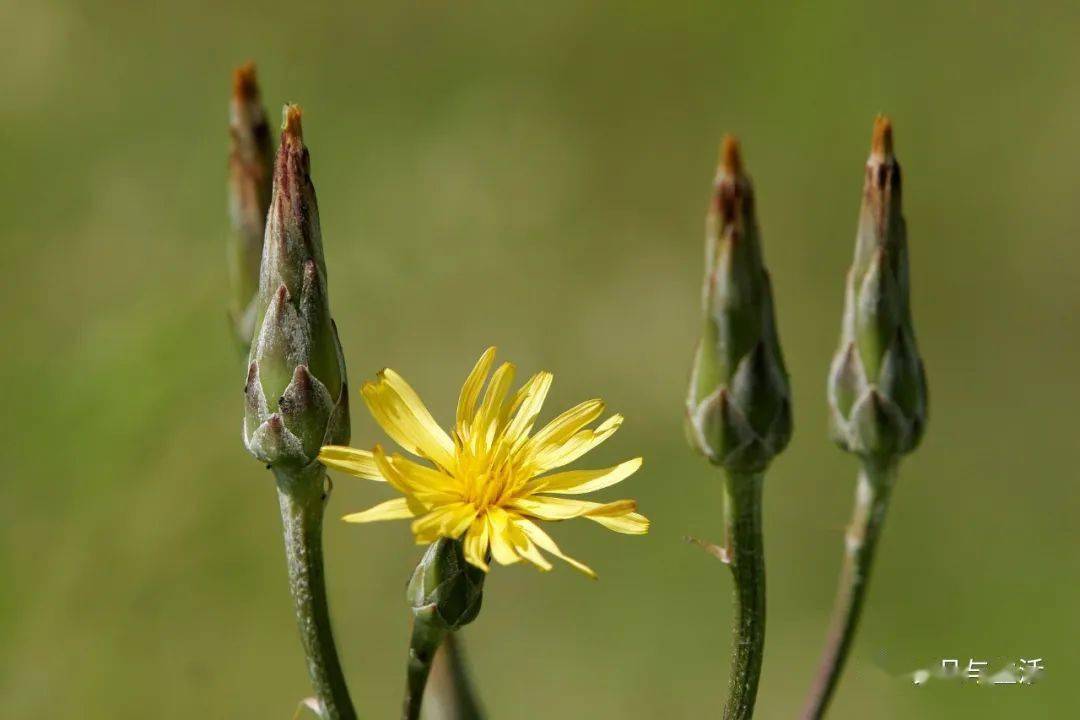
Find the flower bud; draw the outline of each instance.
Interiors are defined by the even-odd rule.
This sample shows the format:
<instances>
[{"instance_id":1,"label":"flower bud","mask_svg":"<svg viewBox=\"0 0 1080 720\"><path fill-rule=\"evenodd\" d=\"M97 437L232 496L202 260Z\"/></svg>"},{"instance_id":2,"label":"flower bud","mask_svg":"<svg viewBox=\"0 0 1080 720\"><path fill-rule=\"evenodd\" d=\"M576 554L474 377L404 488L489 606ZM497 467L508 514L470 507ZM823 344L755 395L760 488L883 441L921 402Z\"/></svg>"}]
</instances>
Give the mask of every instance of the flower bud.
<instances>
[{"instance_id":1,"label":"flower bud","mask_svg":"<svg viewBox=\"0 0 1080 720\"><path fill-rule=\"evenodd\" d=\"M273 151L270 129L261 101L253 64L249 63L235 69L233 77L233 90L230 105L229 205L232 229L228 244L229 273L232 295L229 311L236 335L246 349L252 339L256 319L261 257L266 217L271 200Z\"/></svg>"},{"instance_id":2,"label":"flower bud","mask_svg":"<svg viewBox=\"0 0 1080 720\"><path fill-rule=\"evenodd\" d=\"M349 437L348 397L344 362L335 324L330 317L317 204L311 179L308 149L303 144L300 108L287 105L280 146L275 160L273 189L262 255L255 336L251 347L245 392L247 400L244 427L245 444L251 453L268 464L304 465L314 461L322 444L347 444Z\"/></svg>"},{"instance_id":3,"label":"flower bud","mask_svg":"<svg viewBox=\"0 0 1080 720\"><path fill-rule=\"evenodd\" d=\"M867 163L853 265L848 272L840 345L832 364L828 384L828 395L833 436L843 449L871 459L890 459L912 451L921 439L927 416L927 392L924 368L916 345L909 300L909 272L906 227L901 208L901 169L893 153L892 125L888 118L880 115L875 122L871 152Z\"/></svg>"},{"instance_id":4,"label":"flower bud","mask_svg":"<svg viewBox=\"0 0 1080 720\"><path fill-rule=\"evenodd\" d=\"M755 213L753 187L744 171L737 141L728 135L724 141L706 233L706 272L703 289L704 329L695 355L686 407L688 436L692 446L714 463L736 472L761 472L786 445L791 435L790 388L776 329L770 278L763 259Z\"/></svg>"},{"instance_id":5,"label":"flower bud","mask_svg":"<svg viewBox=\"0 0 1080 720\"><path fill-rule=\"evenodd\" d=\"M426 623L434 632L455 631L474 620L479 613L482 601L485 572L466 562L460 541L447 538L441 538L429 545L424 555L414 571L407 590L407 598L417 623Z\"/></svg>"}]
</instances>

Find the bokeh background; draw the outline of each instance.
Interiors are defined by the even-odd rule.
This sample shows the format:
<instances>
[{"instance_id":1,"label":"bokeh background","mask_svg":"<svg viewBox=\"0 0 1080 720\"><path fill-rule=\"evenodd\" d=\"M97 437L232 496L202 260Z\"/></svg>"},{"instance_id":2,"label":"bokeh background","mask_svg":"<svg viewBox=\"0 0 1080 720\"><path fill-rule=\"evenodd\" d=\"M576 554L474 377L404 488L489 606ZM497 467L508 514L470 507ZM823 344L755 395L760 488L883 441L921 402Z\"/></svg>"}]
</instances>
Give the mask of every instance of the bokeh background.
<instances>
[{"instance_id":1,"label":"bokeh background","mask_svg":"<svg viewBox=\"0 0 1080 720\"><path fill-rule=\"evenodd\" d=\"M680 411L698 320L703 218L720 134L738 132L753 177L796 401L796 435L765 484L770 617L759 717L793 718L811 677L831 602L857 466L827 440L823 379L834 347L872 119L879 110L893 115L905 176L917 331L931 380L932 416L924 444L903 466L860 635L832 718L1062 718L1075 716L1080 562L1077 539L1076 415L1080 402L1080 217L1077 213L1080 6L1058 2L857 3L605 2L150 3L7 0L0 7L6 53L0 76L0 207L4 282L0 284L3 468L0 483L0 715L6 718L287 718L309 690L287 591L272 478L241 447L243 363L226 325L226 119L231 67L254 58L273 117L283 101L301 102L322 214L331 296L354 386L386 364L404 373L445 421L472 361L490 343L525 371L553 370L552 411L599 394L628 420L593 462L645 455L645 469L618 489L637 498L654 525L647 538L621 538L585 522L553 528L558 541L601 572L596 584L563 566L546 576L518 566L493 573L480 619L464 633L481 693L492 718L691 718L716 716L725 685L729 644L730 574L683 536L720 537L719 477L684 446ZM353 695L365 718L394 717L400 702L407 622L402 589L418 553L403 523L357 527L331 521L327 536L332 609ZM1035 687L912 686L906 673L951 657L1002 662L1042 656L1047 676ZM334 517L386 498L381 488L339 476L329 513ZM354 444L370 445L383 436L354 402Z\"/></svg>"}]
</instances>

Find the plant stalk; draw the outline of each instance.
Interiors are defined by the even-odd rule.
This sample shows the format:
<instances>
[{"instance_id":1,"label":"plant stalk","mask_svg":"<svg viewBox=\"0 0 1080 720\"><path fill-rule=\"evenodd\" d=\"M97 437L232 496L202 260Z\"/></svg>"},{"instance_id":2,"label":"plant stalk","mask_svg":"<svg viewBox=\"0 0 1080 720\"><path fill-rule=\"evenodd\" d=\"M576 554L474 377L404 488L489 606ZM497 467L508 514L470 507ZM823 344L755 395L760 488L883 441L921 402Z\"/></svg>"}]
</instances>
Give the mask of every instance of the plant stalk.
<instances>
[{"instance_id":1,"label":"plant stalk","mask_svg":"<svg viewBox=\"0 0 1080 720\"><path fill-rule=\"evenodd\" d=\"M356 715L348 691L334 641L328 609L323 562L322 539L323 514L327 495L325 491L325 469L317 462L302 469L273 467L276 476L283 526L289 583L311 680L325 720L356 720Z\"/></svg>"},{"instance_id":2,"label":"plant stalk","mask_svg":"<svg viewBox=\"0 0 1080 720\"><path fill-rule=\"evenodd\" d=\"M764 555L762 531L762 495L763 475L759 473L742 473L725 470L725 537L727 562L733 574L735 614L732 627L733 641L728 697L723 712L723 720L749 720L753 715L763 656L766 612Z\"/></svg>"},{"instance_id":3,"label":"plant stalk","mask_svg":"<svg viewBox=\"0 0 1080 720\"><path fill-rule=\"evenodd\" d=\"M460 639L457 633L450 632L435 655L427 688L424 695L423 714L424 720L483 720L483 713L469 677Z\"/></svg>"},{"instance_id":4,"label":"plant stalk","mask_svg":"<svg viewBox=\"0 0 1080 720\"><path fill-rule=\"evenodd\" d=\"M802 720L819 720L823 717L837 686L847 657L852 645L866 594L877 544L885 518L896 470L896 459L881 462L863 460L859 475L853 516L845 537L845 555L839 585L824 649L818 667L817 673L801 716Z\"/></svg>"},{"instance_id":5,"label":"plant stalk","mask_svg":"<svg viewBox=\"0 0 1080 720\"><path fill-rule=\"evenodd\" d=\"M418 720L424 696L424 691L437 651L448 633L445 628L434 622L426 621L422 615L414 619L411 635L407 668L407 681L402 713L402 720Z\"/></svg>"}]
</instances>

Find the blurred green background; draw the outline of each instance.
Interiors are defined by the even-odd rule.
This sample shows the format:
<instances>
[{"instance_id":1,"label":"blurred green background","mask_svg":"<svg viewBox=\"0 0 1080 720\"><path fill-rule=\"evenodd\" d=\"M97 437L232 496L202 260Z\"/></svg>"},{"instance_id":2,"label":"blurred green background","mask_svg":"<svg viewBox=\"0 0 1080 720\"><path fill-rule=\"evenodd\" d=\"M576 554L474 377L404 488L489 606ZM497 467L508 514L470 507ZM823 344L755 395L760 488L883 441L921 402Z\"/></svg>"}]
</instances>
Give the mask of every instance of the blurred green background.
<instances>
[{"instance_id":1,"label":"blurred green background","mask_svg":"<svg viewBox=\"0 0 1080 720\"><path fill-rule=\"evenodd\" d=\"M1080 6L1063 3L893 3L555 2L155 3L6 0L0 7L6 50L0 77L0 205L3 253L0 435L9 447L0 484L0 716L7 718L287 718L309 690L287 590L273 481L241 448L243 366L225 316L227 104L232 66L254 58L273 118L284 101L302 103L321 209L331 294L354 387L386 364L405 374L445 422L470 364L488 343L529 373L545 367L557 374L548 412L599 394L628 420L589 465L644 454L645 469L609 496L634 495L654 523L647 538L618 537L587 523L558 525L552 535L602 574L594 584L563 565L547 576L519 566L492 573L481 618L465 632L470 658L491 718L692 718L716 716L726 681L730 611L728 571L682 538L721 535L719 477L684 446L680 411L698 320L703 218L720 134L738 132L755 186L796 403L796 435L765 484L770 617L759 717L793 718L811 677L831 602L857 466L827 440L823 382L835 341L872 119L879 110L893 115L905 182L917 331L931 380L931 420L924 444L903 466L860 635L832 718L1073 718L1080 596L1074 423L1080 400L1080 221L1077 206ZM403 587L418 553L403 522L357 527L333 521L327 535L332 610L354 698L365 718L394 717L401 699L406 630ZM1047 676L1035 687L912 686L906 673L950 657L1003 661L1042 656ZM339 475L330 511L333 517L389 497L384 489ZM383 436L354 401L354 444L369 446Z\"/></svg>"}]
</instances>

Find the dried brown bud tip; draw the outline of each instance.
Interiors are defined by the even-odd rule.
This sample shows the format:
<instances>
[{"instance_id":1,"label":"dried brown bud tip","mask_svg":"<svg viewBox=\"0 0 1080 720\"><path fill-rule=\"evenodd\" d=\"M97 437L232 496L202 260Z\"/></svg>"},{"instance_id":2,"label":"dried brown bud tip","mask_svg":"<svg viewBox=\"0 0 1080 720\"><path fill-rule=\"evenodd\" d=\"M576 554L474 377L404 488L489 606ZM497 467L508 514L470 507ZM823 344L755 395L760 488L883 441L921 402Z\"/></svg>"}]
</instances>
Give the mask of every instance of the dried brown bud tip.
<instances>
[{"instance_id":1,"label":"dried brown bud tip","mask_svg":"<svg viewBox=\"0 0 1080 720\"><path fill-rule=\"evenodd\" d=\"M302 143L303 139L302 122L301 124L302 112L300 106L293 104L286 104L283 109L283 115L282 136L281 140L283 145L287 142L294 141Z\"/></svg>"},{"instance_id":2,"label":"dried brown bud tip","mask_svg":"<svg viewBox=\"0 0 1080 720\"><path fill-rule=\"evenodd\" d=\"M720 168L723 173L735 177L742 175L743 167L739 142L735 136L728 134L723 137L720 158Z\"/></svg>"},{"instance_id":3,"label":"dried brown bud tip","mask_svg":"<svg viewBox=\"0 0 1080 720\"><path fill-rule=\"evenodd\" d=\"M892 157L893 153L893 138L891 121L885 114L879 114L875 120L872 137L871 153L886 158Z\"/></svg>"},{"instance_id":4,"label":"dried brown bud tip","mask_svg":"<svg viewBox=\"0 0 1080 720\"><path fill-rule=\"evenodd\" d=\"M233 73L233 94L236 99L242 101L257 101L259 97L259 91L256 76L256 68L254 62L248 61L248 62L236 68Z\"/></svg>"},{"instance_id":5,"label":"dried brown bud tip","mask_svg":"<svg viewBox=\"0 0 1080 720\"><path fill-rule=\"evenodd\" d=\"M719 164L714 182L715 195L714 200L716 210L722 223L727 224L735 221L741 207L749 202L752 192L748 179L744 172L739 141L734 135L726 134L722 139Z\"/></svg>"}]
</instances>

